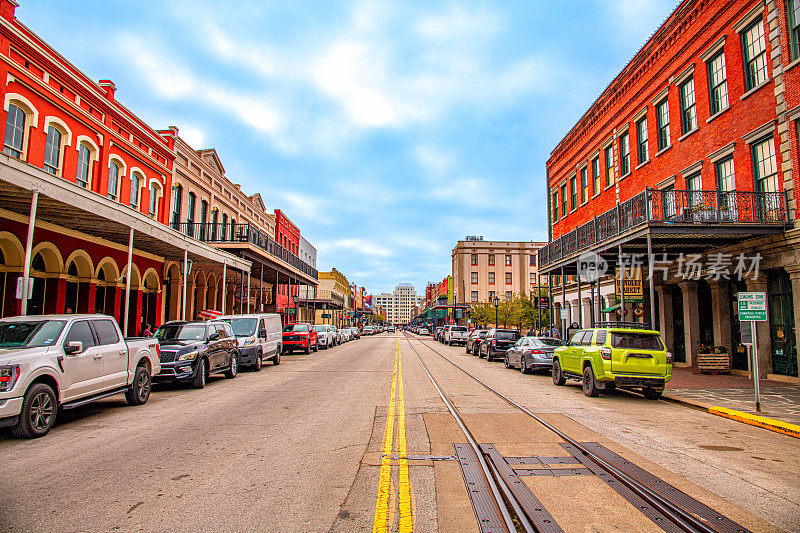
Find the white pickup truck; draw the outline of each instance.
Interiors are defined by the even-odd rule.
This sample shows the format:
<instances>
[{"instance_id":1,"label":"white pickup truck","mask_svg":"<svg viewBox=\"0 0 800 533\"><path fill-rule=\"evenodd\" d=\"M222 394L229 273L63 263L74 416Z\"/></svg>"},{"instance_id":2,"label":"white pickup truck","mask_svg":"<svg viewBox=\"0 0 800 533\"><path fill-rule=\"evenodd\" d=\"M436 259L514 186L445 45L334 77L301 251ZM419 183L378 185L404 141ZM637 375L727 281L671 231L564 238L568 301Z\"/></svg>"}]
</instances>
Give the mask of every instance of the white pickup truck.
<instances>
[{"instance_id":1,"label":"white pickup truck","mask_svg":"<svg viewBox=\"0 0 800 533\"><path fill-rule=\"evenodd\" d=\"M156 338L124 339L113 317L98 314L84 315L71 314L0 318L0 427L12 427L14 434L20 437L33 438L44 436L54 425L58 409L68 409L123 392L129 405L142 405L148 400L151 388L151 376L160 371L160 350Z\"/></svg>"},{"instance_id":2,"label":"white pickup truck","mask_svg":"<svg viewBox=\"0 0 800 533\"><path fill-rule=\"evenodd\" d=\"M446 325L442 334L444 343L451 346L454 344L461 344L466 345L469 333L467 328L465 326L453 325Z\"/></svg>"}]
</instances>

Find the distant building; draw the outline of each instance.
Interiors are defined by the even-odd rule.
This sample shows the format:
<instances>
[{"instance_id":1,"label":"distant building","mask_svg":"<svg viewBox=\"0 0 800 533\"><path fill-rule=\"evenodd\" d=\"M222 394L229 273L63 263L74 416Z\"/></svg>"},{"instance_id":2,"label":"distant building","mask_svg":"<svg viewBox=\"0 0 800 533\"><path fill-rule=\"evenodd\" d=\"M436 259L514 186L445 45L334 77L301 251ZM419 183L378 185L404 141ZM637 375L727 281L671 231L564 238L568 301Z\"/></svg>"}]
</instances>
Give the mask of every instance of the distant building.
<instances>
[{"instance_id":1,"label":"distant building","mask_svg":"<svg viewBox=\"0 0 800 533\"><path fill-rule=\"evenodd\" d=\"M299 253L298 255L301 260L312 267L316 269L317 252L316 248L301 235L299 239Z\"/></svg>"},{"instance_id":2,"label":"distant building","mask_svg":"<svg viewBox=\"0 0 800 533\"><path fill-rule=\"evenodd\" d=\"M413 310L418 304L420 300L412 284L402 283L397 285L392 293L383 293L374 297L375 302L380 306L385 313L387 322L394 324L403 324L409 322L414 315Z\"/></svg>"}]
</instances>

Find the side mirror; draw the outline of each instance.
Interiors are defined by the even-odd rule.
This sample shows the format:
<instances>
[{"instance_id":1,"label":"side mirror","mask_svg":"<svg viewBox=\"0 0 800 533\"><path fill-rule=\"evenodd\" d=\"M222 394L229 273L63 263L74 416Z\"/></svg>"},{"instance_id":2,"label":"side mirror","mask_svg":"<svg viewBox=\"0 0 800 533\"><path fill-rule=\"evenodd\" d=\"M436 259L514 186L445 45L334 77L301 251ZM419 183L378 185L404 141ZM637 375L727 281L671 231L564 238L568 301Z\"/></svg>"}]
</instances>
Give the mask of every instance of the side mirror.
<instances>
[{"instance_id":1,"label":"side mirror","mask_svg":"<svg viewBox=\"0 0 800 533\"><path fill-rule=\"evenodd\" d=\"M262 338L266 339L267 335L266 329L262 329L260 330L259 331L259 337Z\"/></svg>"},{"instance_id":2,"label":"side mirror","mask_svg":"<svg viewBox=\"0 0 800 533\"><path fill-rule=\"evenodd\" d=\"M72 355L80 353L83 351L83 346L81 341L69 341L64 347L64 352L68 355Z\"/></svg>"}]
</instances>

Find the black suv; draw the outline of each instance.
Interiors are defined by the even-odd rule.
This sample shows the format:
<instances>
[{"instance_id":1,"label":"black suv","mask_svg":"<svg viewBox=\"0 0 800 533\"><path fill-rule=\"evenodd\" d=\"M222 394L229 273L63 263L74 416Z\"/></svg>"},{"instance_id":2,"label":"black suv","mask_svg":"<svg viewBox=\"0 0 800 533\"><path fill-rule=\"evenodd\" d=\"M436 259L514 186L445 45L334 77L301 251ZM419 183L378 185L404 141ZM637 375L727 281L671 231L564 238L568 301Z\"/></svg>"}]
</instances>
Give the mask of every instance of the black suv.
<instances>
[{"instance_id":1,"label":"black suv","mask_svg":"<svg viewBox=\"0 0 800 533\"><path fill-rule=\"evenodd\" d=\"M491 328L487 333L485 339L481 340L479 358L486 354L487 361L493 361L499 355L504 357L505 353L509 348L513 347L516 342L521 336L520 332L516 330Z\"/></svg>"},{"instance_id":2,"label":"black suv","mask_svg":"<svg viewBox=\"0 0 800 533\"><path fill-rule=\"evenodd\" d=\"M238 371L238 351L235 338L230 324L218 321L200 322L174 321L161 325L155 333L160 345L161 353L161 371L152 380L162 382L167 381L190 382L193 388L203 388L209 375L224 372L227 378L235 378Z\"/></svg>"}]
</instances>

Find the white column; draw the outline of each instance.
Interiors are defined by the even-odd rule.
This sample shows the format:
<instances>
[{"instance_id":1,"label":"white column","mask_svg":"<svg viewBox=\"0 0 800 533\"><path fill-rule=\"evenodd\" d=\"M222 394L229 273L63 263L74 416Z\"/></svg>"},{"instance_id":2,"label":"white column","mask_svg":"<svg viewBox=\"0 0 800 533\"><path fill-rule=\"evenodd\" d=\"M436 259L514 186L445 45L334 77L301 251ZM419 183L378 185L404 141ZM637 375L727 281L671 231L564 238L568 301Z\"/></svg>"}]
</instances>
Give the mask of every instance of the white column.
<instances>
[{"instance_id":1,"label":"white column","mask_svg":"<svg viewBox=\"0 0 800 533\"><path fill-rule=\"evenodd\" d=\"M222 302L221 311L224 316L226 313L226 302L227 294L226 296L227 288L226 276L227 270L227 263L225 259L223 263L222 286Z\"/></svg>"},{"instance_id":2,"label":"white column","mask_svg":"<svg viewBox=\"0 0 800 533\"><path fill-rule=\"evenodd\" d=\"M34 230L37 211L38 199L38 191L34 190L32 196L26 244L25 255L23 269L22 297L21 308L21 315L26 317L27 313L28 298L29 292L28 286L30 282L30 268Z\"/></svg>"},{"instance_id":3,"label":"white column","mask_svg":"<svg viewBox=\"0 0 800 533\"><path fill-rule=\"evenodd\" d=\"M130 284L132 269L132 253L133 247L134 229L130 227L129 234L128 256L127 263L126 284L125 301L125 306L123 330L123 336L127 336L130 310Z\"/></svg>"},{"instance_id":4,"label":"white column","mask_svg":"<svg viewBox=\"0 0 800 533\"><path fill-rule=\"evenodd\" d=\"M187 289L188 267L188 249L184 249L184 269L183 273L182 302L182 315L181 320L186 321L186 307Z\"/></svg>"}]
</instances>

